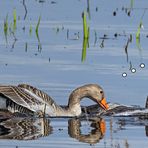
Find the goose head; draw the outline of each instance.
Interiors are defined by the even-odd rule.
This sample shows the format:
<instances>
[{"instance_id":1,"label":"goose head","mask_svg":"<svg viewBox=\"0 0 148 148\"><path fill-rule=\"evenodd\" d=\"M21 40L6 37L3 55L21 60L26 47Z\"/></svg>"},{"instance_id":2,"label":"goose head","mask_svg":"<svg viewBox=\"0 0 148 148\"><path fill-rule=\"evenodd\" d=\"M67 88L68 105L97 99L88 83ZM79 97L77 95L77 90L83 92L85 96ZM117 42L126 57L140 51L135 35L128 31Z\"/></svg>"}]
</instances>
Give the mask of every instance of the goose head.
<instances>
[{"instance_id":1,"label":"goose head","mask_svg":"<svg viewBox=\"0 0 148 148\"><path fill-rule=\"evenodd\" d=\"M68 105L69 109L70 109L77 115L81 113L80 101L84 98L88 98L92 100L98 104L101 105L99 106L105 110L107 110L109 107L106 101L103 89L98 85L96 84L89 84L79 87L72 92L69 98L69 101Z\"/></svg>"},{"instance_id":2,"label":"goose head","mask_svg":"<svg viewBox=\"0 0 148 148\"><path fill-rule=\"evenodd\" d=\"M95 102L100 105L100 107L104 109L104 110L108 110L109 107L106 101L105 95L103 90L99 85L95 84L91 84L87 86L89 86L88 92L88 96L86 96Z\"/></svg>"}]
</instances>

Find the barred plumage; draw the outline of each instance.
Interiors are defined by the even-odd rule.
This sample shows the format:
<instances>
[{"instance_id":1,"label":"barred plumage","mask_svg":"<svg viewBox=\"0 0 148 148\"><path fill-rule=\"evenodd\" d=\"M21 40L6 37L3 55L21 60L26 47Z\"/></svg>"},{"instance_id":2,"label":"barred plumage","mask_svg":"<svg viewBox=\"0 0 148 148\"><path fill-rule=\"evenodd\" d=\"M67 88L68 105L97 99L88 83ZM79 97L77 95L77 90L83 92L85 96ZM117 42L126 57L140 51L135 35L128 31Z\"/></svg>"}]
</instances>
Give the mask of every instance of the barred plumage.
<instances>
[{"instance_id":1,"label":"barred plumage","mask_svg":"<svg viewBox=\"0 0 148 148\"><path fill-rule=\"evenodd\" d=\"M19 87L26 90L30 91L34 94L41 98L50 105L54 104L52 103L56 104L56 103L49 95L42 91L34 87L27 84L19 84L18 87Z\"/></svg>"},{"instance_id":2,"label":"barred plumage","mask_svg":"<svg viewBox=\"0 0 148 148\"><path fill-rule=\"evenodd\" d=\"M6 86L0 85L0 108L5 109L7 108L8 110L14 113L18 112L23 113L30 115L35 115L33 114L44 116L46 115L51 116L79 116L81 113L81 108L80 103L81 99L88 97L89 98L96 102L104 109L108 109L108 106L104 97L104 93L102 89L99 85L94 84L90 84L82 86L74 90L71 94L69 98L68 106L61 106L57 105L55 101L48 95L44 92L32 86L25 84L21 84L17 86Z\"/></svg>"}]
</instances>

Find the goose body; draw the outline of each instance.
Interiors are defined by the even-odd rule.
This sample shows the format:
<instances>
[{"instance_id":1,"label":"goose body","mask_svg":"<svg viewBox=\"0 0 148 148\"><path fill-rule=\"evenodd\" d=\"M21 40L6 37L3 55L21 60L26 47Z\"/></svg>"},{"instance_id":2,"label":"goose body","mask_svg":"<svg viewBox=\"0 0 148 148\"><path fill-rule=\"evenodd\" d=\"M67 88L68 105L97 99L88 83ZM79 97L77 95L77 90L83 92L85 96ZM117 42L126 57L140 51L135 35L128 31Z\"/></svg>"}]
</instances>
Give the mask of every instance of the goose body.
<instances>
[{"instance_id":1,"label":"goose body","mask_svg":"<svg viewBox=\"0 0 148 148\"><path fill-rule=\"evenodd\" d=\"M72 92L69 97L69 101L67 106L63 107L58 105L57 104L51 97L44 92L34 87L27 84L21 84L17 86L5 85L0 85L0 109L6 109L13 113L18 112L24 113L30 115L35 115L33 114L39 115L39 114L51 116L77 116L81 115L81 110L80 101L84 98L89 98L94 101L98 103L103 109L107 110L108 106L105 99L103 90L99 85L95 84L90 84L79 87Z\"/></svg>"}]
</instances>

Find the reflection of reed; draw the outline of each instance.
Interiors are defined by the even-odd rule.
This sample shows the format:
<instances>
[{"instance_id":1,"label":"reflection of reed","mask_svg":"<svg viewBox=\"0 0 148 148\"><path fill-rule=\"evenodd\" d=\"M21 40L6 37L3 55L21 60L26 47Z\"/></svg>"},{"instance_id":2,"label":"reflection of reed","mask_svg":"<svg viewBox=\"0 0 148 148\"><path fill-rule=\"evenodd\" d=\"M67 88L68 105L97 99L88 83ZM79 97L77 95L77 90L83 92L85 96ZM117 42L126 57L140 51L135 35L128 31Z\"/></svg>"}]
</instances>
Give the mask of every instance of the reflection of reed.
<instances>
[{"instance_id":1,"label":"reflection of reed","mask_svg":"<svg viewBox=\"0 0 148 148\"><path fill-rule=\"evenodd\" d=\"M79 119L70 119L68 122L68 132L69 136L71 136L73 138L77 139L81 142L85 142L90 144L94 144L100 141L100 139L102 139L105 133L105 127L106 129L105 122L103 119L99 118L94 118L96 119L90 119L88 120L91 124L90 123L90 127L94 128L89 132L87 133L89 134L82 134L82 132L80 128L82 126L81 124L81 120Z\"/></svg>"},{"instance_id":2,"label":"reflection of reed","mask_svg":"<svg viewBox=\"0 0 148 148\"><path fill-rule=\"evenodd\" d=\"M89 42L87 41L90 41L86 38L84 38L83 41L82 56L81 60L83 63L86 59L87 46L88 48L89 46Z\"/></svg>"},{"instance_id":3,"label":"reflection of reed","mask_svg":"<svg viewBox=\"0 0 148 148\"><path fill-rule=\"evenodd\" d=\"M27 14L27 9L26 5L25 0L23 0L23 5L25 10L24 19L25 21Z\"/></svg>"},{"instance_id":4,"label":"reflection of reed","mask_svg":"<svg viewBox=\"0 0 148 148\"><path fill-rule=\"evenodd\" d=\"M40 15L37 23L35 31L36 33L36 35L38 42L38 51L41 52L42 48L40 40L39 33L38 32L41 18L41 17Z\"/></svg>"},{"instance_id":5,"label":"reflection of reed","mask_svg":"<svg viewBox=\"0 0 148 148\"><path fill-rule=\"evenodd\" d=\"M90 0L87 0L87 11L89 18L90 19L91 19L90 10Z\"/></svg>"},{"instance_id":6,"label":"reflection of reed","mask_svg":"<svg viewBox=\"0 0 148 148\"><path fill-rule=\"evenodd\" d=\"M41 118L36 119L32 118L9 118L11 119L1 121L0 124L0 139L10 139L25 140L29 140L36 139L40 137L46 136L52 133L52 128L49 124L49 119Z\"/></svg>"}]
</instances>

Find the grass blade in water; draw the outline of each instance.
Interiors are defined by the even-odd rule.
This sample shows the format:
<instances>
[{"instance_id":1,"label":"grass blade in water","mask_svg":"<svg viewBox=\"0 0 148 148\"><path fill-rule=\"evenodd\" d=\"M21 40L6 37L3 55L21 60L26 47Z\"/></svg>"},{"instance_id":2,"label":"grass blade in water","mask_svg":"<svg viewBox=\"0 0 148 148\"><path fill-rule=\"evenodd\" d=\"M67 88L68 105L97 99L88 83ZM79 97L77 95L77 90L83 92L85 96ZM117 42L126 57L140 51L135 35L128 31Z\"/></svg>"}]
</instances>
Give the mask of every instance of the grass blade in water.
<instances>
[{"instance_id":1,"label":"grass blade in water","mask_svg":"<svg viewBox=\"0 0 148 148\"><path fill-rule=\"evenodd\" d=\"M83 42L82 55L81 61L84 62L86 59L86 51L89 44L88 45L89 41L89 29L86 18L87 16L85 10L82 14L83 22Z\"/></svg>"},{"instance_id":2,"label":"grass blade in water","mask_svg":"<svg viewBox=\"0 0 148 148\"><path fill-rule=\"evenodd\" d=\"M14 9L13 12L13 31L17 30L16 29L16 17L17 19L16 13L16 9Z\"/></svg>"},{"instance_id":3,"label":"grass blade in water","mask_svg":"<svg viewBox=\"0 0 148 148\"><path fill-rule=\"evenodd\" d=\"M89 30L88 27L89 29L86 18L86 13L85 10L82 14L83 22L83 36L84 38L88 38L89 37L89 33L88 32Z\"/></svg>"},{"instance_id":4,"label":"grass blade in water","mask_svg":"<svg viewBox=\"0 0 148 148\"><path fill-rule=\"evenodd\" d=\"M86 52L88 45L88 39L87 38L83 38L83 43L82 56L81 60L83 63L86 59Z\"/></svg>"},{"instance_id":5,"label":"grass blade in water","mask_svg":"<svg viewBox=\"0 0 148 148\"><path fill-rule=\"evenodd\" d=\"M142 49L140 43L140 34L142 26L142 20L141 20L139 25L138 28L137 32L136 33L136 44L138 49L141 50Z\"/></svg>"}]
</instances>

